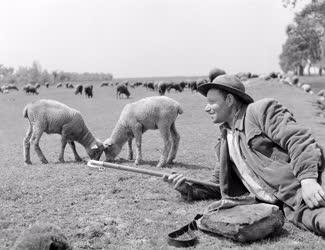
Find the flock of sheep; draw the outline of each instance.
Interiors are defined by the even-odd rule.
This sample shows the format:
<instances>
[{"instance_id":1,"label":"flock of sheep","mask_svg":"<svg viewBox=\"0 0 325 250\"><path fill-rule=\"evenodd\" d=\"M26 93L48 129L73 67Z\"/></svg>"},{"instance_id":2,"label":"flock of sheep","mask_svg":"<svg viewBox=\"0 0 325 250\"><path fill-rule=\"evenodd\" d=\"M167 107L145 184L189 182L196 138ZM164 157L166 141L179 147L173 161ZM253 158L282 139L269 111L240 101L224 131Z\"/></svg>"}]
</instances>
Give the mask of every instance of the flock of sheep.
<instances>
[{"instance_id":1,"label":"flock of sheep","mask_svg":"<svg viewBox=\"0 0 325 250\"><path fill-rule=\"evenodd\" d=\"M121 151L123 146L128 142L128 159L132 161L133 157L132 141L135 137L136 147L136 151L135 164L140 164L142 160L142 152L141 148L142 140L142 134L147 130L154 129L158 129L163 139L163 149L157 167L163 167L170 163L175 159L178 148L180 137L176 129L175 122L178 115L184 113L179 103L168 97L164 96L166 92L173 90L177 92L181 92L186 88L195 91L199 85L213 80L217 76L226 73L222 70L215 68L209 72L208 79L173 81L155 81L141 82L137 81L133 82L126 81L122 82L103 82L100 87L111 86L116 87L116 98L121 98L122 94L128 99L131 94L128 88L133 88L141 86L149 90L158 92L160 96L152 96L126 105L122 111L119 119L109 138L102 142L93 135L87 127L80 112L62 103L52 100L41 100L28 104L23 111L24 117L28 119L30 125L24 140L24 158L25 164L31 164L30 153L31 144L42 163L48 163L39 145L40 138L44 132L50 134L54 133L61 134L61 150L59 156L59 161L64 163L64 151L67 143L72 149L76 161L81 161L81 157L77 153L75 145L75 141L81 144L85 149L90 158L98 160L104 152L107 161L111 161L115 159ZM310 85L300 83L298 77L284 77L282 74L273 72L264 76L260 76L249 73L238 73L237 76L244 82L253 78L259 77L265 80L277 79L282 83L300 87L305 91L312 94ZM93 85L88 85L84 86L80 84L76 86L70 83L66 83L65 87L71 89L75 89L74 93L77 95L84 93L86 97L93 98ZM39 84L34 85L28 84L22 88L27 93L38 94ZM317 101L325 110L325 89L322 92L318 93L319 97ZM0 87L2 93L11 90L19 90L16 86L12 84ZM59 88L64 86L61 82L55 86Z\"/></svg>"}]
</instances>

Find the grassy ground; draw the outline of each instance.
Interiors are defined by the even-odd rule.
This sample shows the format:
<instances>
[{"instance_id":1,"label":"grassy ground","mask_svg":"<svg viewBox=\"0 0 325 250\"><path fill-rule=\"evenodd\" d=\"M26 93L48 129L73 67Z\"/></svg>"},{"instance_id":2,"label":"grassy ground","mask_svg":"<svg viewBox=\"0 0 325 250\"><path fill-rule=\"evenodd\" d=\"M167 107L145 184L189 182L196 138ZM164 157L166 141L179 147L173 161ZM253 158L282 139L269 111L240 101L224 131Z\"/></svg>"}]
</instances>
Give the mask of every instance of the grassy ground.
<instances>
[{"instance_id":1,"label":"grassy ground","mask_svg":"<svg viewBox=\"0 0 325 250\"><path fill-rule=\"evenodd\" d=\"M167 245L166 237L168 233L187 223L210 202L206 201L191 203L183 202L176 191L158 178L110 170L96 171L87 168L85 164L73 163L73 154L68 146L66 150L66 164L57 163L60 144L60 137L56 135L43 135L40 145L50 164L41 165L33 149L31 154L33 165L27 167L23 165L22 141L27 128L27 120L23 119L22 110L27 103L40 98L51 98L65 103L81 111L88 126L98 138L105 139L109 136L125 104L157 93L148 91L141 87L131 91L132 99L116 100L113 87L102 88L95 87L93 100L74 95L72 90L52 88L48 89L42 88L39 96L24 95L21 91L0 96L0 142L0 249L10 249L21 232L34 222L49 222L60 226L76 249L174 249ZM181 94L171 93L167 95L182 103L184 112L177 120L176 125L181 136L180 146L175 165L163 171L177 171L194 178L205 179L209 177L214 165L214 157L213 146L216 141L218 131L204 112L205 99L198 94L187 90ZM317 117L314 102L316 97L305 93L297 88L278 84L276 81L263 82L255 80L247 85L248 92L256 99L274 96L294 112L298 121L311 129L321 144L325 144L324 118ZM254 249L325 249L325 244L322 238L297 228L287 222L283 229L277 236L248 245L235 243L230 240L198 233L200 238L199 249L225 249L229 248ZM143 157L146 162L141 167L156 170L155 165L159 159L162 142L158 131L147 131L143 138ZM87 158L84 149L78 145L77 150L83 157ZM119 156L126 158L126 146Z\"/></svg>"}]
</instances>

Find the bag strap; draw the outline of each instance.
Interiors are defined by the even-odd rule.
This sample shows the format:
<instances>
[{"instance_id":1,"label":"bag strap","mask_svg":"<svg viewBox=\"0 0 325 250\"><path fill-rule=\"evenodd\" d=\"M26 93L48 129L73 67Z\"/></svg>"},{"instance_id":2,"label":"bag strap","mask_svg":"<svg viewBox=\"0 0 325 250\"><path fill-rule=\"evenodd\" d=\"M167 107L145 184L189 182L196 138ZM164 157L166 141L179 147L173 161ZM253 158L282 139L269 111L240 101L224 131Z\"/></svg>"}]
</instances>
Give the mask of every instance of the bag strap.
<instances>
[{"instance_id":1,"label":"bag strap","mask_svg":"<svg viewBox=\"0 0 325 250\"><path fill-rule=\"evenodd\" d=\"M193 221L177 230L172 232L168 234L168 244L177 247L188 247L193 246L198 242L198 238L194 232L194 231L198 230L197 224L197 220L198 220L204 215L200 214L197 214L194 219Z\"/></svg>"}]
</instances>

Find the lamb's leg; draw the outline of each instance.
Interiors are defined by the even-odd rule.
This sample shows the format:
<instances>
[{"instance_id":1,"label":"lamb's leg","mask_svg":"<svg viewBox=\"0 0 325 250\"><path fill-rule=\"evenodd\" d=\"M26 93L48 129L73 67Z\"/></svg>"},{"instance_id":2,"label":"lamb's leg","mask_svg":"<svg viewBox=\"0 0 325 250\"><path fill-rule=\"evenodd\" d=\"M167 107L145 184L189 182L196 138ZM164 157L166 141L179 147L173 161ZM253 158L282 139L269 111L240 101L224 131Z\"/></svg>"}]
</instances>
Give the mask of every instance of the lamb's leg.
<instances>
[{"instance_id":1,"label":"lamb's leg","mask_svg":"<svg viewBox=\"0 0 325 250\"><path fill-rule=\"evenodd\" d=\"M157 165L157 167L163 167L165 166L167 162L167 158L171 148L171 139L170 141L171 136L170 127L168 126L163 126L159 127L159 128L164 144L163 151L160 158L159 162Z\"/></svg>"},{"instance_id":2,"label":"lamb's leg","mask_svg":"<svg viewBox=\"0 0 325 250\"><path fill-rule=\"evenodd\" d=\"M33 144L35 152L36 152L39 158L43 164L47 164L48 162L41 150L40 145L39 147L39 142L41 137L43 133L43 128L42 130L39 126L35 126L33 131L31 139L31 143Z\"/></svg>"},{"instance_id":3,"label":"lamb's leg","mask_svg":"<svg viewBox=\"0 0 325 250\"><path fill-rule=\"evenodd\" d=\"M64 163L65 162L64 157L64 152L67 142L67 140L64 134L65 133L62 133L61 140L61 149L59 157L59 161L62 163Z\"/></svg>"},{"instance_id":4,"label":"lamb's leg","mask_svg":"<svg viewBox=\"0 0 325 250\"><path fill-rule=\"evenodd\" d=\"M142 162L142 151L141 147L142 141L142 126L141 124L137 124L135 127L133 132L135 139L137 151L136 152L136 157L135 164L138 165Z\"/></svg>"},{"instance_id":5,"label":"lamb's leg","mask_svg":"<svg viewBox=\"0 0 325 250\"><path fill-rule=\"evenodd\" d=\"M176 156L178 149L180 138L180 136L176 129L175 122L171 125L170 132L171 130L172 146L168 156L167 163L172 163Z\"/></svg>"},{"instance_id":6,"label":"lamb's leg","mask_svg":"<svg viewBox=\"0 0 325 250\"><path fill-rule=\"evenodd\" d=\"M29 123L29 127L25 137L24 138L24 160L25 164L32 164L30 158L30 140L32 135L33 129L32 125L33 124Z\"/></svg>"},{"instance_id":7,"label":"lamb's leg","mask_svg":"<svg viewBox=\"0 0 325 250\"><path fill-rule=\"evenodd\" d=\"M68 141L69 144L73 152L75 159L75 161L79 162L83 160L82 159L78 154L76 150L75 144L74 141Z\"/></svg>"},{"instance_id":8,"label":"lamb's leg","mask_svg":"<svg viewBox=\"0 0 325 250\"><path fill-rule=\"evenodd\" d=\"M133 137L130 137L128 140L128 160L133 160L133 156L132 143Z\"/></svg>"}]
</instances>

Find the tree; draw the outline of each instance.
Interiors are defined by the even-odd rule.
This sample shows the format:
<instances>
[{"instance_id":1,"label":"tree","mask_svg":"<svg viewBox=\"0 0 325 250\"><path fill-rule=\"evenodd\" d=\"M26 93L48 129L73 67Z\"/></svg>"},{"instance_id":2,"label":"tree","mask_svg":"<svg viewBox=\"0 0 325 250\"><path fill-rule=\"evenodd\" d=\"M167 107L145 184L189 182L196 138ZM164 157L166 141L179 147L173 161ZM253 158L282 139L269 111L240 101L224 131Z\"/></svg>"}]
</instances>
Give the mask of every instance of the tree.
<instances>
[{"instance_id":1,"label":"tree","mask_svg":"<svg viewBox=\"0 0 325 250\"><path fill-rule=\"evenodd\" d=\"M282 48L282 52L280 56L280 65L281 69L285 72L292 71L299 75L303 75L303 70L306 65L308 62L308 47L304 40L301 37L297 36L289 36L286 42L283 46Z\"/></svg>"},{"instance_id":2,"label":"tree","mask_svg":"<svg viewBox=\"0 0 325 250\"><path fill-rule=\"evenodd\" d=\"M54 71L52 72L54 84L56 83L56 78L57 80L58 75L57 71Z\"/></svg>"},{"instance_id":3,"label":"tree","mask_svg":"<svg viewBox=\"0 0 325 250\"><path fill-rule=\"evenodd\" d=\"M294 8L299 1L300 0L282 0L282 2L285 8L286 7L290 7L290 6ZM317 3L320 1L316 0L311 0L311 3Z\"/></svg>"},{"instance_id":4,"label":"tree","mask_svg":"<svg viewBox=\"0 0 325 250\"><path fill-rule=\"evenodd\" d=\"M30 76L29 82L33 84L37 83L39 82L42 70L42 68L39 62L35 61L33 61L32 66L33 67L31 67L29 72Z\"/></svg>"},{"instance_id":5,"label":"tree","mask_svg":"<svg viewBox=\"0 0 325 250\"><path fill-rule=\"evenodd\" d=\"M318 3L310 3L300 12L295 15L294 23L289 25L288 26L286 32L288 37L286 42L283 46L281 55L280 56L280 65L283 71L294 70L297 74L302 75L304 67L308 64L310 65L314 64L318 62L322 59L322 43L324 35L324 28L322 26L322 20L319 21L320 17L316 18L312 11L316 6L321 5ZM315 9L319 10L318 8Z\"/></svg>"}]
</instances>

